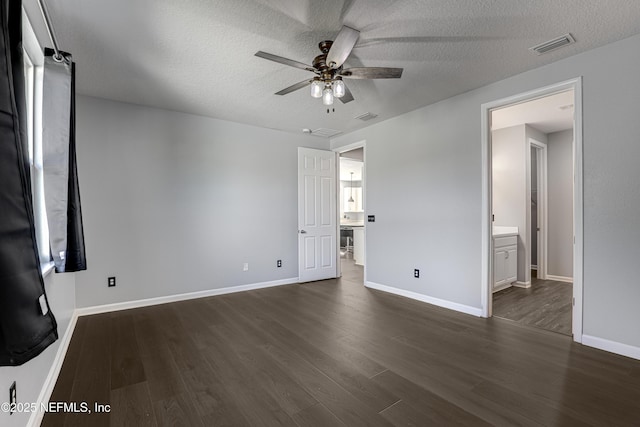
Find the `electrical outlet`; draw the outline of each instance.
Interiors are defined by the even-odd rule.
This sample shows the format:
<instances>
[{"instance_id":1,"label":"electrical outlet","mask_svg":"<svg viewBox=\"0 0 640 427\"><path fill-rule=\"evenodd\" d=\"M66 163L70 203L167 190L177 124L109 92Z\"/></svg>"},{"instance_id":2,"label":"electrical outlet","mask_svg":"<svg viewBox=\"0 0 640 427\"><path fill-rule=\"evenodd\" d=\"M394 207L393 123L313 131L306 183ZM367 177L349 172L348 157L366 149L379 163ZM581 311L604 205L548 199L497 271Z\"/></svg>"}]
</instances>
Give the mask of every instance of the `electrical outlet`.
<instances>
[{"instance_id":1,"label":"electrical outlet","mask_svg":"<svg viewBox=\"0 0 640 427\"><path fill-rule=\"evenodd\" d=\"M16 407L17 399L16 382L14 381L10 387L9 394L10 392L10 397L9 401L10 407L10 415L14 413L14 408Z\"/></svg>"},{"instance_id":2,"label":"electrical outlet","mask_svg":"<svg viewBox=\"0 0 640 427\"><path fill-rule=\"evenodd\" d=\"M420 273L419 269L414 269L414 278L418 278L420 277Z\"/></svg>"},{"instance_id":3,"label":"electrical outlet","mask_svg":"<svg viewBox=\"0 0 640 427\"><path fill-rule=\"evenodd\" d=\"M108 277L108 287L115 287L116 285L116 277Z\"/></svg>"},{"instance_id":4,"label":"electrical outlet","mask_svg":"<svg viewBox=\"0 0 640 427\"><path fill-rule=\"evenodd\" d=\"M282 260L277 260L277 266L278 268L282 267Z\"/></svg>"},{"instance_id":5,"label":"electrical outlet","mask_svg":"<svg viewBox=\"0 0 640 427\"><path fill-rule=\"evenodd\" d=\"M243 271L248 271L249 269L249 264L245 262L243 265Z\"/></svg>"}]
</instances>

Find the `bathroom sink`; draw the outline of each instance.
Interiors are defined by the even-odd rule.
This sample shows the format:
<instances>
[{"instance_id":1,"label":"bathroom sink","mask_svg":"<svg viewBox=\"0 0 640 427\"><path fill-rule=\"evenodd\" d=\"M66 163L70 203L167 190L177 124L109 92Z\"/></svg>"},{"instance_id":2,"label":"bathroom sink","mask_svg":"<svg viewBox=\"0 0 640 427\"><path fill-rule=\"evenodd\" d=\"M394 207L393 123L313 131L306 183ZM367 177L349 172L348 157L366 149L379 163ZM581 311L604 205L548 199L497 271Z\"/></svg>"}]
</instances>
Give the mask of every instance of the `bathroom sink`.
<instances>
[{"instance_id":1,"label":"bathroom sink","mask_svg":"<svg viewBox=\"0 0 640 427\"><path fill-rule=\"evenodd\" d=\"M501 237L514 236L519 234L518 229L518 227L512 226L495 226L494 224L493 229L493 237Z\"/></svg>"}]
</instances>

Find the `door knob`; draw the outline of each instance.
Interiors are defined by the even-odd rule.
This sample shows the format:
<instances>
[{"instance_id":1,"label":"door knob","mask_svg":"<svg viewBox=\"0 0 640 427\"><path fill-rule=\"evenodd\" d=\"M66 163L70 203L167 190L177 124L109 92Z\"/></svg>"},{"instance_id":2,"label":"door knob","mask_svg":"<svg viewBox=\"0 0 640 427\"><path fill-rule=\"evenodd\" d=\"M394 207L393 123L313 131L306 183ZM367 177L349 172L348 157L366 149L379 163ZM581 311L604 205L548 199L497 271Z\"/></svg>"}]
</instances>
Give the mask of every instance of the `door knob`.
<instances>
[{"instance_id":1,"label":"door knob","mask_svg":"<svg viewBox=\"0 0 640 427\"><path fill-rule=\"evenodd\" d=\"M300 230L299 233L301 234L305 234L308 233L304 230Z\"/></svg>"}]
</instances>

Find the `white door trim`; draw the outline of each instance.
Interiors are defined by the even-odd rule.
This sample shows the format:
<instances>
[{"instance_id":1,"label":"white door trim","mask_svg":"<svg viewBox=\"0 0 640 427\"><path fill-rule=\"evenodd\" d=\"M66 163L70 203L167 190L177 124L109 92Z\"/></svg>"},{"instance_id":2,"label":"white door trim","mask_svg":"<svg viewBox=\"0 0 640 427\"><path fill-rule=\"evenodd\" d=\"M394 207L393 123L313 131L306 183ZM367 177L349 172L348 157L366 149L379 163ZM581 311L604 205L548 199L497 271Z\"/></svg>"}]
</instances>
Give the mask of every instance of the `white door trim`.
<instances>
[{"instance_id":1,"label":"white door trim","mask_svg":"<svg viewBox=\"0 0 640 427\"><path fill-rule=\"evenodd\" d=\"M362 140L354 143L331 149L337 153L338 158L336 170L337 176L336 180L337 186L336 197L340 198L340 163L339 159L341 154L359 148L363 148L363 163L362 186L362 192L364 219L364 246L363 250L364 262L364 272L363 270L364 283L367 283L367 247L366 243L367 237L367 223L366 216L367 208L366 206L367 202L366 189L367 163L366 158L367 154L366 145L366 140ZM337 242L337 259L336 263L337 267L338 277L342 276L341 275L340 248L340 218L337 219L337 233L338 237ZM339 209L337 209L337 216L339 216ZM337 201L339 207L339 198Z\"/></svg>"},{"instance_id":2,"label":"white door trim","mask_svg":"<svg viewBox=\"0 0 640 427\"><path fill-rule=\"evenodd\" d=\"M498 108L516 104L568 90L574 89L574 142L573 146L574 178L574 263L574 273L573 294L574 300L572 324L574 341L582 342L583 324L583 169L582 76L566 81L509 97L486 103L481 105L481 137L482 179L481 246L482 267L481 290L482 317L490 317L492 313L491 282L493 275L492 224L491 217L492 213L491 172L491 149L490 145L491 131L491 110Z\"/></svg>"},{"instance_id":3,"label":"white door trim","mask_svg":"<svg viewBox=\"0 0 640 427\"><path fill-rule=\"evenodd\" d=\"M547 144L536 140L530 137L527 145L529 145L527 165L527 193L529 196L528 203L530 204L532 188L531 181L531 172L530 168L531 162L530 156L532 147L536 148L537 161L538 199L537 209L538 227L541 230L537 237L537 258L538 262L537 277L543 280L547 278L548 223L547 168ZM526 266L528 274L526 281L530 281L532 244L531 225L531 217L530 206L528 206L526 220L528 236L527 241L527 251L528 257Z\"/></svg>"}]
</instances>

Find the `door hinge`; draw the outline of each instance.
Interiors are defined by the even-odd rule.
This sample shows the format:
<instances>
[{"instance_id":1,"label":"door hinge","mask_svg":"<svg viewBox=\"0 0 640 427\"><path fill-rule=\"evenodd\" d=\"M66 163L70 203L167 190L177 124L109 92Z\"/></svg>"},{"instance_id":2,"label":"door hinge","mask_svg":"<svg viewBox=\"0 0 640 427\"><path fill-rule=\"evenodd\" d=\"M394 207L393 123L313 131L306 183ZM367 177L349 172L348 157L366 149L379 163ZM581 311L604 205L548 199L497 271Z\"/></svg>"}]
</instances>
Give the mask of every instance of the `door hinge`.
<instances>
[{"instance_id":1,"label":"door hinge","mask_svg":"<svg viewBox=\"0 0 640 427\"><path fill-rule=\"evenodd\" d=\"M572 306L575 306L575 297L573 297L572 300Z\"/></svg>"}]
</instances>

